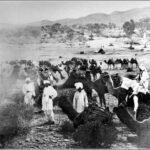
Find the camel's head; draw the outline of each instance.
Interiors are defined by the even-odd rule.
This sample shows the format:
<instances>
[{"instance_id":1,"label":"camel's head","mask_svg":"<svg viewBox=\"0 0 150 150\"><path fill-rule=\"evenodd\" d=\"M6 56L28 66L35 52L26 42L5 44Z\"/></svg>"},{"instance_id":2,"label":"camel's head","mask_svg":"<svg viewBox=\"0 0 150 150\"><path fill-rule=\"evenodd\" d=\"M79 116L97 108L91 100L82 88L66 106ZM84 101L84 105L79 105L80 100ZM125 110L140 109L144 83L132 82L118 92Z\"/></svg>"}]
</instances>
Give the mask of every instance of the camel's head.
<instances>
[{"instance_id":1,"label":"camel's head","mask_svg":"<svg viewBox=\"0 0 150 150\"><path fill-rule=\"evenodd\" d=\"M111 74L111 78L114 84L114 86L115 88L121 86L122 82L122 80L121 76L117 73L112 75Z\"/></svg>"},{"instance_id":2,"label":"camel's head","mask_svg":"<svg viewBox=\"0 0 150 150\"><path fill-rule=\"evenodd\" d=\"M108 72L105 72L101 74L101 78L104 83L106 84L106 82L110 80L110 74L109 76Z\"/></svg>"},{"instance_id":3,"label":"camel's head","mask_svg":"<svg viewBox=\"0 0 150 150\"><path fill-rule=\"evenodd\" d=\"M65 66L63 64L59 64L58 67L59 70L62 71L64 70Z\"/></svg>"},{"instance_id":4,"label":"camel's head","mask_svg":"<svg viewBox=\"0 0 150 150\"><path fill-rule=\"evenodd\" d=\"M110 83L111 82L115 88L121 86L122 80L121 76L119 74L115 74L111 75L106 72L104 72L101 76L102 79L105 84L107 84L109 82Z\"/></svg>"}]
</instances>

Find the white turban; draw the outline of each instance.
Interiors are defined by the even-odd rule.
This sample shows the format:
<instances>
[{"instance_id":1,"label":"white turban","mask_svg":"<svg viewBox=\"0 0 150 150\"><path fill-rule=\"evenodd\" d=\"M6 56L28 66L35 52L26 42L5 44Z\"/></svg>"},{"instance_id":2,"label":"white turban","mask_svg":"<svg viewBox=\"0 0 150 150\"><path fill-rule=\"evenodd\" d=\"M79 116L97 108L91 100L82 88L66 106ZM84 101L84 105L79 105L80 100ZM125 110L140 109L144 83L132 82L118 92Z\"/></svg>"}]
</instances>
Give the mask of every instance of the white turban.
<instances>
[{"instance_id":1,"label":"white turban","mask_svg":"<svg viewBox=\"0 0 150 150\"><path fill-rule=\"evenodd\" d=\"M142 71L146 70L145 66L144 65L140 65L139 67Z\"/></svg>"},{"instance_id":2,"label":"white turban","mask_svg":"<svg viewBox=\"0 0 150 150\"><path fill-rule=\"evenodd\" d=\"M44 80L43 83L46 84L50 84L50 81L46 80Z\"/></svg>"},{"instance_id":3,"label":"white turban","mask_svg":"<svg viewBox=\"0 0 150 150\"><path fill-rule=\"evenodd\" d=\"M28 78L26 78L25 82L31 82L31 80L28 76Z\"/></svg>"},{"instance_id":4,"label":"white turban","mask_svg":"<svg viewBox=\"0 0 150 150\"><path fill-rule=\"evenodd\" d=\"M83 84L80 82L79 82L75 83L75 85L76 89L80 89L79 88L83 89Z\"/></svg>"}]
</instances>

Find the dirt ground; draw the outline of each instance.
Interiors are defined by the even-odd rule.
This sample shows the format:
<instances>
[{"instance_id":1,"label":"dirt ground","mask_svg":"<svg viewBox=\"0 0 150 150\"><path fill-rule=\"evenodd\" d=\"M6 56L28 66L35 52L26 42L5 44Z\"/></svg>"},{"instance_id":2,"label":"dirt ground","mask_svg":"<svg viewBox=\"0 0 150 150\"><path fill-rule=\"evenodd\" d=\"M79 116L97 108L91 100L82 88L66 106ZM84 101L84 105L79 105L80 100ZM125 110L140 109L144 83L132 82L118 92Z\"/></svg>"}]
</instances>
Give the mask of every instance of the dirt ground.
<instances>
[{"instance_id":1,"label":"dirt ground","mask_svg":"<svg viewBox=\"0 0 150 150\"><path fill-rule=\"evenodd\" d=\"M42 149L57 148L81 148L83 147L79 147L77 143L74 141L72 137L64 137L59 131L60 126L63 122L64 121L68 120L69 121L67 116L64 114L63 113L60 108L56 107L57 108L54 108L56 124L54 125L42 125L45 121L44 115L43 114L39 115L34 115L34 117L31 123L32 128L26 138L22 137L22 138L15 138L13 144L9 144L8 148L22 149L23 148L38 148ZM118 116L114 116L114 121L116 125L116 128L119 132L117 140L112 146L111 149L119 149L123 148L128 149L137 149L138 147L136 141L136 135L129 130L126 126L121 123L117 117ZM117 101L114 97L109 94L106 94L107 104L109 104L111 112L114 106L117 105ZM130 139L131 137L132 141Z\"/></svg>"},{"instance_id":2,"label":"dirt ground","mask_svg":"<svg viewBox=\"0 0 150 150\"><path fill-rule=\"evenodd\" d=\"M68 117L64 114L58 106L57 105L54 109L55 117L56 122L55 125L43 125L46 120L45 119L44 114L35 114L34 117L31 122L31 129L27 136L28 137L15 138L12 143L9 144L7 148L16 148L14 149L30 148L37 149L37 148L41 149L58 148L82 148L75 142L71 136L63 136L59 131L60 127L63 122L67 120L69 121ZM131 132L130 131L125 125L121 123L117 117L118 116L114 116L113 122L115 123L116 128L119 132L118 134L117 141L112 145L111 149L119 149L123 148L128 149L137 149L138 147L136 139L137 139L135 134ZM106 102L109 107L111 112L112 112L114 107L117 106L118 101L115 97L110 94L105 94ZM18 83L17 88L18 91L21 87L23 82L19 81L21 82L16 82Z\"/></svg>"},{"instance_id":3,"label":"dirt ground","mask_svg":"<svg viewBox=\"0 0 150 150\"><path fill-rule=\"evenodd\" d=\"M121 39L99 39L86 44L90 45L90 48L77 46L72 48L68 47L63 43L55 44L55 43L19 45L8 45L2 44L0 48L0 57L1 61L15 59L28 59L37 60L50 59L52 63L56 64L73 57L80 57L90 59L94 59L98 61L108 60L110 58L129 58L136 57L140 63L144 63L150 72L149 57L150 59L150 49L148 48L144 49L144 51L140 51L143 47L142 45L138 46L134 46L135 50L130 51L127 47L130 45L125 45ZM14 149L23 148L39 148L43 149L54 148L80 148L74 141L71 137L67 138L68 137L63 137L63 135L58 132L59 128L63 121L68 120L67 116L64 114L62 112L59 108L55 108L55 115L56 123L55 125L45 126L41 125L44 121L44 115L35 115L31 123L32 127L30 133L28 134L26 139L22 138L16 138L13 143L14 144L9 144L8 148L16 148ZM131 133L127 127L121 123L117 117L114 117L114 122L116 123L116 127L119 132L117 142L112 145L111 149L122 149L120 148L129 149L137 149L138 147L136 141L135 143L136 137L135 133ZM109 94L106 94L106 99L111 111L112 111L113 107L117 106L117 99ZM107 71L110 73L124 73L125 71L117 69L118 70L107 70L107 66L103 61L102 66L102 70ZM106 53L104 55L96 53L102 45L104 45L104 49ZM80 51L84 51L86 53L80 56ZM113 43L114 46L109 46L110 43ZM59 58L60 55L63 58Z\"/></svg>"}]
</instances>

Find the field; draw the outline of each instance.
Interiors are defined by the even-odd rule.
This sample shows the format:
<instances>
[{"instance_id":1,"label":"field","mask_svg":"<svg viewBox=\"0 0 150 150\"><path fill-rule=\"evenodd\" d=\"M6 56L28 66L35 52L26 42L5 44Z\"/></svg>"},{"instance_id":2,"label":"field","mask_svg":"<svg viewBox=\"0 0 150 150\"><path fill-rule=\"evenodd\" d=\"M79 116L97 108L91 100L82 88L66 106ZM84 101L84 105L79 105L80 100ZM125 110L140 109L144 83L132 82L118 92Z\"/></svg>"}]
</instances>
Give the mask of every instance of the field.
<instances>
[{"instance_id":1,"label":"field","mask_svg":"<svg viewBox=\"0 0 150 150\"><path fill-rule=\"evenodd\" d=\"M44 60L49 59L53 64L57 64L73 57L80 57L88 59L94 59L102 63L102 70L111 73L123 73L126 71L118 69L112 70L108 70L107 65L102 61L111 58L117 59L118 58L137 58L139 62L145 64L149 72L150 70L149 61L150 55L150 49L146 48L142 51L144 45L134 45L135 50L128 50L129 45L124 43L124 39L103 38L99 38L93 41L89 41L85 44L91 47L80 46L76 43L71 47L70 47L63 43L55 43L29 44L15 45L1 44L0 51L0 60L2 61L14 59L23 59L40 60ZM62 136L58 131L60 125L63 121L68 119L67 116L62 113L60 109L56 107L54 113L55 111L55 117L57 121L55 125L49 126L42 126L38 125L43 121L43 115L35 115L32 124L32 128L26 139L27 140L19 139L15 139L14 143L9 145L9 148L78 148L77 144L73 140L72 138L67 139ZM138 148L137 144L129 139L130 138L136 139L136 135L130 132L128 128L120 122L115 115L114 122L116 122L117 127L116 127L119 132L118 139L111 148L126 148L124 149L133 148ZM105 95L107 103L110 107L112 112L112 108L117 105L117 99L109 94ZM99 54L97 53L101 46L104 46L104 50L107 54ZM23 81L18 81L19 85L17 86L21 88ZM114 46L108 46L111 42ZM80 54L80 51L84 51L84 54ZM59 114L58 112L59 109Z\"/></svg>"}]
</instances>

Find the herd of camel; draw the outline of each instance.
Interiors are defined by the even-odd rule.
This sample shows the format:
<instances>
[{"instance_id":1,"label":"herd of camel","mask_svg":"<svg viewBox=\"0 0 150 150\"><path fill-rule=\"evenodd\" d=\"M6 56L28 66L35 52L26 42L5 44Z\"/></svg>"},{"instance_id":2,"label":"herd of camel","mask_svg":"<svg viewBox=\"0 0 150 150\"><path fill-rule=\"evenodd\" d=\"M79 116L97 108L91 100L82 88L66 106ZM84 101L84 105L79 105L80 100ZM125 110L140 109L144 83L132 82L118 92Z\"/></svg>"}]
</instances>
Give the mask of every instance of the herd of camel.
<instances>
[{"instance_id":1,"label":"herd of camel","mask_svg":"<svg viewBox=\"0 0 150 150\"><path fill-rule=\"evenodd\" d=\"M51 72L52 76L55 81L55 85L53 86L57 86L57 89L59 89L74 88L74 83L77 82L82 82L87 93L87 95L91 97L92 89L96 90L99 96L101 104L102 106L102 102L106 107L105 97L104 95L107 91L108 93L108 87L105 86L106 85L106 81L103 77L104 74L102 69L100 65L94 59L90 60L73 57L72 59L68 60L57 65L54 65L48 61L39 61L37 65L35 65L32 61L28 60L24 60L7 62L9 65L13 66L13 68L9 76L11 80L10 79L9 85L11 84L13 85L17 79L22 78L22 79L26 77L27 76L31 76L35 83L37 78L40 78L41 81L47 79L48 75L48 72ZM117 64L121 63L122 66L126 64L127 61L129 65L129 63L126 58L125 60L118 59L114 62L113 59L109 59L107 62L108 65ZM137 66L137 60L132 58L130 62L133 66L134 62ZM1 77L5 75L2 75L5 71L6 68L3 68L3 70L1 70ZM64 80L63 84L61 85L57 84L58 82L59 84L59 80ZM111 93L116 95L114 91L116 90L109 89ZM117 78L120 79L118 77L114 76L112 76L113 79ZM26 66L22 70L22 65ZM114 86L110 86L109 87L110 88ZM108 82L107 85L109 85ZM113 84L116 85L116 83ZM8 82L8 77L7 80Z\"/></svg>"},{"instance_id":2,"label":"herd of camel","mask_svg":"<svg viewBox=\"0 0 150 150\"><path fill-rule=\"evenodd\" d=\"M112 69L111 68L115 69L115 66L117 69L117 65L119 65L120 63L121 69L126 69L130 66L132 69L135 65L136 68L138 65L138 60L137 62L136 58L131 58L130 60L128 59L123 58L125 59L119 59L113 60L115 59L104 60L104 62L108 65L108 69Z\"/></svg>"}]
</instances>

